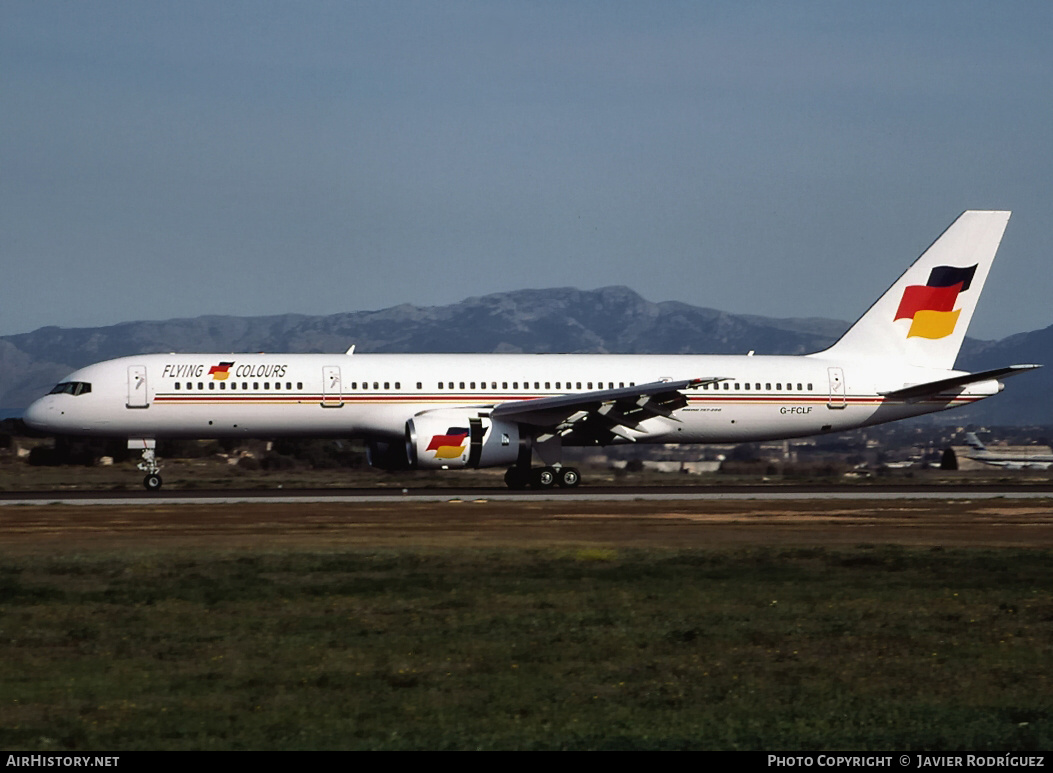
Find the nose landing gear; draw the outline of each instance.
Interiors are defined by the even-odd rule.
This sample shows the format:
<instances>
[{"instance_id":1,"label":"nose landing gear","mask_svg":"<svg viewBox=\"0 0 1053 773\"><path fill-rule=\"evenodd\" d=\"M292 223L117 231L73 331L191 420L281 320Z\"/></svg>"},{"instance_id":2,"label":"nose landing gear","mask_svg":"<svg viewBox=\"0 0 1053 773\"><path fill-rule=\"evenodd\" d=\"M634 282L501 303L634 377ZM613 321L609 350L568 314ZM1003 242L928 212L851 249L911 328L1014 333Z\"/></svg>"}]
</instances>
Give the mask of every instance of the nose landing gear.
<instances>
[{"instance_id":1,"label":"nose landing gear","mask_svg":"<svg viewBox=\"0 0 1053 773\"><path fill-rule=\"evenodd\" d=\"M147 473L143 480L144 487L151 492L159 490L163 482L159 472L161 468L155 453L156 439L133 438L128 440L128 449L142 450L142 460L137 466L139 470Z\"/></svg>"}]
</instances>

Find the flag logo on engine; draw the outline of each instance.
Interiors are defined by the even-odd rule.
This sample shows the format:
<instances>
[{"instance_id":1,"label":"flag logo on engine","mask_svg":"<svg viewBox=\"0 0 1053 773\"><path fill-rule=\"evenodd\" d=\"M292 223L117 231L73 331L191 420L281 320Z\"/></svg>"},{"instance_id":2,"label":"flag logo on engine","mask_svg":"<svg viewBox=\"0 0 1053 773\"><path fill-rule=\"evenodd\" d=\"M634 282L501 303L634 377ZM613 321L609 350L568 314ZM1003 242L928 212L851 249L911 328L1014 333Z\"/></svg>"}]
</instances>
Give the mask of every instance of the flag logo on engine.
<instances>
[{"instance_id":1,"label":"flag logo on engine","mask_svg":"<svg viewBox=\"0 0 1053 773\"><path fill-rule=\"evenodd\" d=\"M464 452L464 445L469 435L469 429L461 427L450 427L446 433L433 436L426 450L435 452L435 459L451 459L460 457Z\"/></svg>"}]
</instances>

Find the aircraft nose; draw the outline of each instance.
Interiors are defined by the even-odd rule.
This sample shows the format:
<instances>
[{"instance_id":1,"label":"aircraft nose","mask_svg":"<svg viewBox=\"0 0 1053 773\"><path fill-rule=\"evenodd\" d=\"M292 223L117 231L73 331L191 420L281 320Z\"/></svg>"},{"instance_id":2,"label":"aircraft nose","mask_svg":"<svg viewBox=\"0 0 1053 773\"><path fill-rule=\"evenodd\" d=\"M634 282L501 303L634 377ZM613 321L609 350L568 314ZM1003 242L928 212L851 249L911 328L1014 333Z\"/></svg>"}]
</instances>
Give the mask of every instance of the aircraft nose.
<instances>
[{"instance_id":1,"label":"aircraft nose","mask_svg":"<svg viewBox=\"0 0 1053 773\"><path fill-rule=\"evenodd\" d=\"M30 427L37 430L46 431L51 428L51 421L55 414L53 401L46 396L33 402L25 411L22 418L25 424Z\"/></svg>"}]
</instances>

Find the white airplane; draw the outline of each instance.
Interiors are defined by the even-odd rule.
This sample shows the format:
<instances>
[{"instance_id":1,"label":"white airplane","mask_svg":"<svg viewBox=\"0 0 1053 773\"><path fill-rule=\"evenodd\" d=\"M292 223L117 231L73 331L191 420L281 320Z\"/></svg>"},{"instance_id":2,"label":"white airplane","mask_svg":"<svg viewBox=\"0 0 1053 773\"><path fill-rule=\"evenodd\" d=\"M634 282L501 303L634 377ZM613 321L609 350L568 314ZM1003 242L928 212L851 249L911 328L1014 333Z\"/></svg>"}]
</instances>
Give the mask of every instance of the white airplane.
<instances>
[{"instance_id":1,"label":"white airplane","mask_svg":"<svg viewBox=\"0 0 1053 773\"><path fill-rule=\"evenodd\" d=\"M1046 453L995 453L988 449L979 439L976 434L971 432L966 434L965 439L966 445L973 449L974 453L968 454L967 458L987 464L1015 470L1028 469L1037 469L1044 470L1053 465L1053 455Z\"/></svg>"},{"instance_id":2,"label":"white airplane","mask_svg":"<svg viewBox=\"0 0 1053 773\"><path fill-rule=\"evenodd\" d=\"M730 443L789 438L854 429L969 404L998 393L1004 387L997 379L1039 366L1016 365L971 374L952 368L1010 215L1009 211L969 211L962 214L836 344L822 352L801 356L426 354L310 354L149 354L114 359L77 370L28 408L23 419L32 428L58 434L128 438L129 448L142 449L145 488L156 491L162 483L155 451L157 438L320 436L365 438L371 464L385 469L509 467L504 480L512 488L578 485L579 470L562 464L562 447L630 443Z\"/></svg>"}]
</instances>

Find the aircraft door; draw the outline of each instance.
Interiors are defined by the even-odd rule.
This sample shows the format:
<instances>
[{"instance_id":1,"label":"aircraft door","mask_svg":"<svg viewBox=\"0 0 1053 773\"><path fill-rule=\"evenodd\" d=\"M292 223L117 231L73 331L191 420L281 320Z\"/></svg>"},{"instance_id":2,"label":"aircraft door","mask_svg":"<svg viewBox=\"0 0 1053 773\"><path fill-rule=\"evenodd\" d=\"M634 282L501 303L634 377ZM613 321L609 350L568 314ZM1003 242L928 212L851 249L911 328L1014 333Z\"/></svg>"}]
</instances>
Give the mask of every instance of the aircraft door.
<instances>
[{"instance_id":1,"label":"aircraft door","mask_svg":"<svg viewBox=\"0 0 1053 773\"><path fill-rule=\"evenodd\" d=\"M128 367L127 376L127 389L128 389L126 406L129 408L147 408L149 405L149 398L147 386L147 378L146 367L141 365L133 365Z\"/></svg>"},{"instance_id":2,"label":"aircraft door","mask_svg":"<svg viewBox=\"0 0 1053 773\"><path fill-rule=\"evenodd\" d=\"M341 372L339 366L323 366L323 392L321 406L331 408L343 406L342 391Z\"/></svg>"},{"instance_id":3,"label":"aircraft door","mask_svg":"<svg viewBox=\"0 0 1053 773\"><path fill-rule=\"evenodd\" d=\"M842 409L846 407L846 392L844 378L843 369L839 367L828 367L829 385L829 394L828 407L832 409Z\"/></svg>"}]
</instances>

